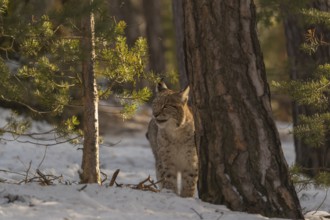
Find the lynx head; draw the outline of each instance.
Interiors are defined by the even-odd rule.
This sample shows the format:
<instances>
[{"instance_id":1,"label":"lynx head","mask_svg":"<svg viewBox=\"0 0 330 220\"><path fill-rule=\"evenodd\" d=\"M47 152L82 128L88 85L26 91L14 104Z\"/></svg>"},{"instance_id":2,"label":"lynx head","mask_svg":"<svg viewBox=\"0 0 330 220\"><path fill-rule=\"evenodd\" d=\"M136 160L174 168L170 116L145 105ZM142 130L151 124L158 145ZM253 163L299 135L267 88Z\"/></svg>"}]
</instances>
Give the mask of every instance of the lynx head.
<instances>
[{"instance_id":1,"label":"lynx head","mask_svg":"<svg viewBox=\"0 0 330 220\"><path fill-rule=\"evenodd\" d=\"M175 92L167 88L166 84L162 82L158 84L156 91L158 92L152 103L153 116L158 126L161 127L172 126L179 127L183 124L185 120L187 115L187 111L189 111L187 104L189 92L189 86L184 89L183 91L179 92Z\"/></svg>"}]
</instances>

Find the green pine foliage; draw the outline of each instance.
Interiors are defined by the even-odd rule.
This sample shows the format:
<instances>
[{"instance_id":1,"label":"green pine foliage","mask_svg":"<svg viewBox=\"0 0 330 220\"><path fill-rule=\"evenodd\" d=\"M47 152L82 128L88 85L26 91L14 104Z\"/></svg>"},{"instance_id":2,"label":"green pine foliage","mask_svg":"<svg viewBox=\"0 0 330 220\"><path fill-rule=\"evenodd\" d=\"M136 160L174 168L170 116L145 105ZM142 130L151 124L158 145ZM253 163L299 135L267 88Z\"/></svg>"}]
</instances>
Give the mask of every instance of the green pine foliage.
<instances>
[{"instance_id":1,"label":"green pine foliage","mask_svg":"<svg viewBox=\"0 0 330 220\"><path fill-rule=\"evenodd\" d=\"M330 131L329 93L330 87L330 64L324 64L315 67L314 72L313 70L305 80L294 80L278 82L272 82L272 87L278 91L288 94L297 104L307 106L316 114L310 114L300 115L298 119L298 126L294 127L293 131L296 137L300 138L303 142L310 146L317 147L322 146L329 137L327 137ZM289 16L301 14L298 19L303 18L302 22L310 27L305 34L305 42L301 47L302 51L312 56L317 51L320 46L329 46L329 43L322 34L317 33L314 28L316 24L328 29L330 26L330 14L326 12L322 12L315 9L305 9L306 5L313 2L310 0L259 0L259 5L261 9L259 9L259 21L262 25L271 26L273 22L281 19L281 16ZM329 170L325 168L321 168L315 177L310 177L303 175L316 168L304 168L297 165L290 166L290 178L295 185L297 191L312 187L330 187L330 177Z\"/></svg>"},{"instance_id":2,"label":"green pine foliage","mask_svg":"<svg viewBox=\"0 0 330 220\"><path fill-rule=\"evenodd\" d=\"M329 123L330 125L330 113L328 112L329 100L327 95L330 90L330 70L330 65L328 64L318 66L314 73L312 74L310 79L305 81L293 80L286 82L272 82L272 86L279 89L283 92L288 94L300 105L305 105L310 107L316 111L317 113L313 115L299 115L299 125L294 128L294 133L300 138L308 145L317 147L322 145L327 137L326 138L326 134L330 131Z\"/></svg>"},{"instance_id":3,"label":"green pine foliage","mask_svg":"<svg viewBox=\"0 0 330 220\"><path fill-rule=\"evenodd\" d=\"M109 1L95 0L93 5L86 5L77 0L68 1L52 10L45 10L38 8L38 4L28 4L21 1L0 1L0 56L0 76L2 80L0 87L0 99L7 102L16 103L29 109L36 115L48 115L57 116L62 114L66 106L72 106L81 107L82 88L81 67L84 52L80 45L81 36L80 21L81 16L88 16L91 10L95 13L96 23L95 32L96 40L95 44L96 50L96 72L100 99L113 98L122 108L123 119L130 117L140 105L147 101L152 92L146 87L140 87L142 80L154 83L159 80L153 73L146 72L147 50L147 43L145 39L139 38L132 47L128 47L124 33L126 25L123 21L115 22L107 11ZM57 132L64 134L72 133L79 125L78 117L73 116L63 121ZM19 58L19 62L15 68L11 67L13 60Z\"/></svg>"},{"instance_id":4,"label":"green pine foliage","mask_svg":"<svg viewBox=\"0 0 330 220\"><path fill-rule=\"evenodd\" d=\"M273 26L274 22L278 22L282 19L283 13L295 14L294 13L298 12L309 3L313 2L311 1L313 0L259 0L256 2L257 10L257 16L258 22L267 27Z\"/></svg>"},{"instance_id":5,"label":"green pine foliage","mask_svg":"<svg viewBox=\"0 0 330 220\"><path fill-rule=\"evenodd\" d=\"M318 188L328 188L330 185L330 176L329 172L324 171L320 171L315 177L308 177L304 175L300 175L304 172L303 168L297 165L294 165L290 167L290 177L292 181L295 185L298 192L305 189L306 190L312 187L312 186Z\"/></svg>"},{"instance_id":6,"label":"green pine foliage","mask_svg":"<svg viewBox=\"0 0 330 220\"><path fill-rule=\"evenodd\" d=\"M310 146L318 147L324 144L327 137L327 132L329 132L330 126L329 128L330 120L330 113L326 111L326 113L319 114L315 114L311 116L301 115L299 117L300 125L299 125L294 128L294 132L297 136L299 138L303 141Z\"/></svg>"},{"instance_id":7,"label":"green pine foliage","mask_svg":"<svg viewBox=\"0 0 330 220\"><path fill-rule=\"evenodd\" d=\"M326 109L328 102L325 92L329 90L330 83L328 77L322 76L318 79L312 79L308 81L293 80L286 82L272 82L272 86L290 95L298 104L303 105L308 105L317 109Z\"/></svg>"},{"instance_id":8,"label":"green pine foliage","mask_svg":"<svg viewBox=\"0 0 330 220\"><path fill-rule=\"evenodd\" d=\"M298 124L294 129L294 134L305 143L310 146L318 147L325 143L325 141L330 130L329 122L330 122L329 104L330 80L330 64L318 65L313 72L304 80L293 80L286 82L272 82L273 86L290 95L297 104L307 106L316 113L312 115L300 115L298 119ZM320 46L329 46L329 43L324 40L322 35L316 33L315 29L308 29L305 35L306 42L301 47L302 50L311 55L316 52ZM319 11L315 9L301 9L300 12L303 16L305 23L310 25L313 24L319 24L330 27L330 13Z\"/></svg>"},{"instance_id":9,"label":"green pine foliage","mask_svg":"<svg viewBox=\"0 0 330 220\"><path fill-rule=\"evenodd\" d=\"M314 25L316 24L320 24L330 27L330 15L328 12L324 11L320 11L314 8L310 8L308 9L305 8L301 9L301 13L305 16L303 16L304 20L305 23Z\"/></svg>"}]
</instances>

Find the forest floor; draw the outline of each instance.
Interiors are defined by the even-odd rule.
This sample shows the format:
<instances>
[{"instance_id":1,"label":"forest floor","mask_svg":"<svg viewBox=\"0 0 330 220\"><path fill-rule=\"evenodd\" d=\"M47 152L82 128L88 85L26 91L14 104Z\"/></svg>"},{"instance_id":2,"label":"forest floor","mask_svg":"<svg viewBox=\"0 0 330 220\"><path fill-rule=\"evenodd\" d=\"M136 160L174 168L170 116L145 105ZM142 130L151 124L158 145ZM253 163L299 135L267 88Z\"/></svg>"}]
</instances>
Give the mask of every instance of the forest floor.
<instances>
[{"instance_id":1,"label":"forest floor","mask_svg":"<svg viewBox=\"0 0 330 220\"><path fill-rule=\"evenodd\" d=\"M132 120L122 123L120 118L112 116L109 112L114 110L103 107L100 115L101 131L104 141L100 148L100 168L104 174L102 178L106 179L102 186L94 184L85 185L78 184L79 178L78 172L80 168L82 155L81 146L74 146L67 143L54 146L45 147L30 142L35 141L23 136L13 141L4 141L17 138L7 134L3 135L0 144L0 219L12 220L27 219L35 220L54 219L71 220L114 219L119 220L124 219L145 220L164 219L179 220L186 219L238 220L269 219L260 215L256 215L239 212L233 212L221 205L214 205L203 202L197 198L181 198L172 193L164 191L158 193L133 189L139 183L149 177L155 180L154 160L151 150L145 136L150 115L148 108L143 108ZM330 197L327 189L317 189L311 187L307 189L299 190L298 194L304 214L309 213L309 219L323 219L317 215L330 215ZM288 133L291 127L285 123L277 123L282 139L282 145L287 160L290 165L294 162L294 152L292 138ZM33 123L33 131L43 131L51 129L51 126L43 122ZM5 126L5 120L10 114L9 110L0 109L0 127ZM116 182L124 185L109 187L110 180L116 169L120 169Z\"/></svg>"}]
</instances>

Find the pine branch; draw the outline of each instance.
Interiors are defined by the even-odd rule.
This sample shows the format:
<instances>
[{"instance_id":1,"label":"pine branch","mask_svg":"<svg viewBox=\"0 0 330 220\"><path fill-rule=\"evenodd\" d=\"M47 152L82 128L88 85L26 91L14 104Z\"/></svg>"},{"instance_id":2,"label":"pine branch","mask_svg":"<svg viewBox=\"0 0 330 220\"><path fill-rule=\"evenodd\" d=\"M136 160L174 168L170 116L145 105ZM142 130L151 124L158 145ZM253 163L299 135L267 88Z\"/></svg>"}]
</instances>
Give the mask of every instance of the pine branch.
<instances>
[{"instance_id":1,"label":"pine branch","mask_svg":"<svg viewBox=\"0 0 330 220\"><path fill-rule=\"evenodd\" d=\"M71 142L72 141L77 139L78 138L82 137L82 135L77 135L79 136L62 141L61 141L54 143L50 143L48 144L35 142L29 141L21 141L16 138L17 139L11 139L13 140L2 138L1 139L1 140L8 141L17 141L19 143L28 144L32 144L41 146L45 146L45 147L58 145ZM46 141L55 141L53 140L43 140Z\"/></svg>"},{"instance_id":2,"label":"pine branch","mask_svg":"<svg viewBox=\"0 0 330 220\"><path fill-rule=\"evenodd\" d=\"M48 114L56 112L60 107L60 105L53 109L54 110L48 111L40 111L34 108L27 104L22 102L9 99L5 98L2 94L0 97L0 98L4 100L4 101L16 103L21 105L27 108L31 111L38 114Z\"/></svg>"}]
</instances>

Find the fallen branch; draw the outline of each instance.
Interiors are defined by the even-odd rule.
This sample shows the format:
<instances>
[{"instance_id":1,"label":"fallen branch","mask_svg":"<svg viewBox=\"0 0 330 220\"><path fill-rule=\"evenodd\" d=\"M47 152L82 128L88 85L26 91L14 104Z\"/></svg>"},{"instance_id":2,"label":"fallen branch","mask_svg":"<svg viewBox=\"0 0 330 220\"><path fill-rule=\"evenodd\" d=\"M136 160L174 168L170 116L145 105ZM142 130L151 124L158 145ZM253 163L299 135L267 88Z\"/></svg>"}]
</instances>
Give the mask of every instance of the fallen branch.
<instances>
[{"instance_id":1,"label":"fallen branch","mask_svg":"<svg viewBox=\"0 0 330 220\"><path fill-rule=\"evenodd\" d=\"M48 179L47 178L38 168L36 171L39 176L40 176L42 181L40 182L46 185L52 185L52 182Z\"/></svg>"},{"instance_id":2,"label":"fallen branch","mask_svg":"<svg viewBox=\"0 0 330 220\"><path fill-rule=\"evenodd\" d=\"M116 182L116 179L120 171L120 169L117 169L114 173L111 179L109 186L113 186Z\"/></svg>"},{"instance_id":3,"label":"fallen branch","mask_svg":"<svg viewBox=\"0 0 330 220\"><path fill-rule=\"evenodd\" d=\"M198 215L201 220L203 219L203 216L199 213L193 208L190 209L192 210Z\"/></svg>"},{"instance_id":4,"label":"fallen branch","mask_svg":"<svg viewBox=\"0 0 330 220\"><path fill-rule=\"evenodd\" d=\"M128 187L130 188L144 191L159 192L159 190L156 185L158 183L162 181L162 180L159 181L155 183L150 177L150 175L145 179L141 181L137 184L118 184L116 181L116 179L120 171L118 168L114 173L109 184L109 186L113 186L115 183L117 187Z\"/></svg>"},{"instance_id":5,"label":"fallen branch","mask_svg":"<svg viewBox=\"0 0 330 220\"><path fill-rule=\"evenodd\" d=\"M80 192L84 190L87 186L87 184L85 185L79 189L77 190Z\"/></svg>"}]
</instances>

